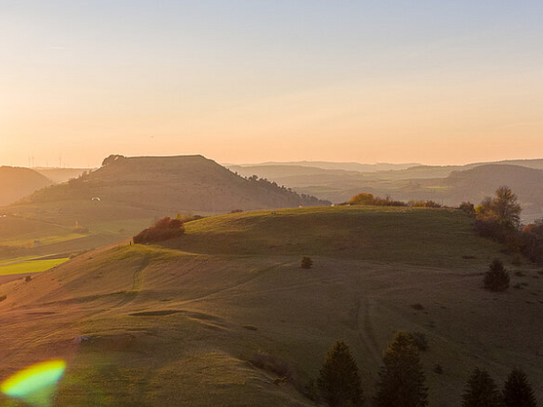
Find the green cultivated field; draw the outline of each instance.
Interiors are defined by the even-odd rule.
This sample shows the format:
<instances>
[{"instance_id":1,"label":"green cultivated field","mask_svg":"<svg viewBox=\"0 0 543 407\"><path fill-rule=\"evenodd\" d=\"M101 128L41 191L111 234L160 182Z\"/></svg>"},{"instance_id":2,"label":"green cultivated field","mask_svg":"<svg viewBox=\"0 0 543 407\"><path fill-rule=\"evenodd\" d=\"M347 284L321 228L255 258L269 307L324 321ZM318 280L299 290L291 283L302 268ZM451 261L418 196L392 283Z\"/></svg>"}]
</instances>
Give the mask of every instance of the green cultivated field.
<instances>
[{"instance_id":1,"label":"green cultivated field","mask_svg":"<svg viewBox=\"0 0 543 407\"><path fill-rule=\"evenodd\" d=\"M10 264L0 265L0 276L10 275L15 274L20 274L35 273L42 272L49 269L61 264L69 260L68 258L61 258L59 259L37 260L31 260L21 261L14 264Z\"/></svg>"}]
</instances>

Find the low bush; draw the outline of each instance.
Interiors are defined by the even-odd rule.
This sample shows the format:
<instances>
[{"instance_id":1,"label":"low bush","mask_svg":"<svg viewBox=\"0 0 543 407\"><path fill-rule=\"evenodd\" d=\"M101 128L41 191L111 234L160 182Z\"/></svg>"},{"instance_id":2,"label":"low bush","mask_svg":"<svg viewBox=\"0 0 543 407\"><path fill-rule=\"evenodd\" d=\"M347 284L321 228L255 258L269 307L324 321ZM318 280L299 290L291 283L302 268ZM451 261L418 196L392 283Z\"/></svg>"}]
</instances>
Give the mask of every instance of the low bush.
<instances>
[{"instance_id":1,"label":"low bush","mask_svg":"<svg viewBox=\"0 0 543 407\"><path fill-rule=\"evenodd\" d=\"M309 269L312 267L313 263L312 259L309 257L303 257L301 261L301 267L305 269Z\"/></svg>"},{"instance_id":2,"label":"low bush","mask_svg":"<svg viewBox=\"0 0 543 407\"><path fill-rule=\"evenodd\" d=\"M137 235L133 237L134 243L141 244L164 241L181 236L185 231L183 223L180 219L172 219L169 217L165 217L165 218L158 220L155 225L142 231Z\"/></svg>"},{"instance_id":3,"label":"low bush","mask_svg":"<svg viewBox=\"0 0 543 407\"><path fill-rule=\"evenodd\" d=\"M292 369L288 363L275 356L269 354L261 351L259 351L254 354L252 358L249 362L255 366L259 368L275 374L281 378L285 378L289 381L293 381L293 373Z\"/></svg>"},{"instance_id":4,"label":"low bush","mask_svg":"<svg viewBox=\"0 0 543 407\"><path fill-rule=\"evenodd\" d=\"M368 193L359 193L351 198L347 203L353 205L363 205L386 206L407 206L407 204L403 202L393 200L389 197L384 198L376 197L372 194Z\"/></svg>"},{"instance_id":5,"label":"low bush","mask_svg":"<svg viewBox=\"0 0 543 407\"><path fill-rule=\"evenodd\" d=\"M414 331L409 334L411 337L414 344L418 349L420 351L424 351L428 350L429 347L427 339L425 334L421 332L417 331Z\"/></svg>"},{"instance_id":6,"label":"low bush","mask_svg":"<svg viewBox=\"0 0 543 407\"><path fill-rule=\"evenodd\" d=\"M470 216L474 217L476 213L474 204L468 201L469 202L462 202L459 207L460 211L461 210Z\"/></svg>"},{"instance_id":7,"label":"low bush","mask_svg":"<svg viewBox=\"0 0 543 407\"><path fill-rule=\"evenodd\" d=\"M416 201L412 200L408 202L408 206L415 207L434 208L440 208L443 206L442 205L436 202L431 200L425 201L426 200L422 200Z\"/></svg>"},{"instance_id":8,"label":"low bush","mask_svg":"<svg viewBox=\"0 0 543 407\"><path fill-rule=\"evenodd\" d=\"M490 265L487 271L484 276L484 288L493 291L502 291L506 290L509 286L510 280L509 274L505 268L502 262L498 259L494 259Z\"/></svg>"}]
</instances>

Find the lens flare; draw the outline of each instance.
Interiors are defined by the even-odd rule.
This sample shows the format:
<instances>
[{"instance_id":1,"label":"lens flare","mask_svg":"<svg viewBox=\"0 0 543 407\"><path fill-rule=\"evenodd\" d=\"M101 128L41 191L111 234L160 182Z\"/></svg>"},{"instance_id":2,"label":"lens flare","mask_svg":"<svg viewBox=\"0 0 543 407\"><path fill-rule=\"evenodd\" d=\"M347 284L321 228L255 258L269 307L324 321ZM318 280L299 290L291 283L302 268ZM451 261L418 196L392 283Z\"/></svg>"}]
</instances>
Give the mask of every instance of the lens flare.
<instances>
[{"instance_id":1,"label":"lens flare","mask_svg":"<svg viewBox=\"0 0 543 407\"><path fill-rule=\"evenodd\" d=\"M2 382L0 389L3 393L11 397L25 399L38 392L48 389L59 381L63 374L66 368L66 361L58 359L37 363L14 374Z\"/></svg>"}]
</instances>

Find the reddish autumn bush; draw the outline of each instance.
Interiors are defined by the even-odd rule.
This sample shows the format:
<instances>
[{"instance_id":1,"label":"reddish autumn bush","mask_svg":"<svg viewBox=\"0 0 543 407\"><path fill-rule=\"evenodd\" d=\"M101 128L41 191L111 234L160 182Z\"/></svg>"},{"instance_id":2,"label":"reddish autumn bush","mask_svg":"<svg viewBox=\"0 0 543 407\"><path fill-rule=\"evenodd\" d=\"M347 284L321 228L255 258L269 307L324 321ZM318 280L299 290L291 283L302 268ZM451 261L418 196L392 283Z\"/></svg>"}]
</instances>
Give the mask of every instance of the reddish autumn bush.
<instances>
[{"instance_id":1,"label":"reddish autumn bush","mask_svg":"<svg viewBox=\"0 0 543 407\"><path fill-rule=\"evenodd\" d=\"M156 222L155 225L142 231L137 235L133 237L134 243L139 244L158 242L167 240L181 236L185 232L184 226L182 221L178 219L173 219L169 217L166 217Z\"/></svg>"}]
</instances>

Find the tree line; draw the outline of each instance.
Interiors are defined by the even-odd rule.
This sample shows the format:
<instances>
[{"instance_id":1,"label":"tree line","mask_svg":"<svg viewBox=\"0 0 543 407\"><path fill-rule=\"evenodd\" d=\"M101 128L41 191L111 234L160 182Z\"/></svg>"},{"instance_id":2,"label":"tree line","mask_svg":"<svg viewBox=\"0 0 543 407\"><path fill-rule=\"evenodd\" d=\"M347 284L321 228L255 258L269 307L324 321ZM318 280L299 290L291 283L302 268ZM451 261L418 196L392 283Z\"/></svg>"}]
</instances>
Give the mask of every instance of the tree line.
<instances>
[{"instance_id":1,"label":"tree line","mask_svg":"<svg viewBox=\"0 0 543 407\"><path fill-rule=\"evenodd\" d=\"M517 196L508 186L501 186L496 191L494 197L486 197L479 205L475 206L469 202L464 202L460 205L460 209L475 218L475 230L481 236L489 238L504 244L510 253L519 255L522 254L530 260L534 262L543 262L543 218L535 220L534 222L527 225L522 225L520 216L522 209Z\"/></svg>"},{"instance_id":2,"label":"tree line","mask_svg":"<svg viewBox=\"0 0 543 407\"><path fill-rule=\"evenodd\" d=\"M372 405L379 407L424 407L428 405L429 390L425 383L425 376L419 355L419 350L411 334L399 331L383 353L383 365L380 371L376 392ZM366 404L358 367L349 347L342 341L337 341L329 351L321 368L317 382L319 398L331 407L360 407ZM500 391L492 378L486 370L475 368L468 380L462 398L462 407L536 407L537 403L526 374L516 366L510 373Z\"/></svg>"}]
</instances>

